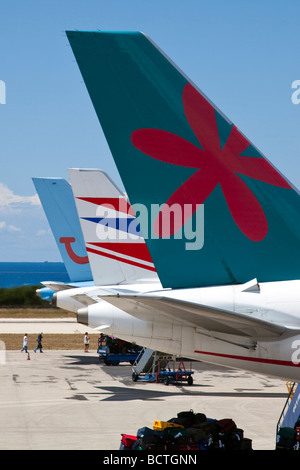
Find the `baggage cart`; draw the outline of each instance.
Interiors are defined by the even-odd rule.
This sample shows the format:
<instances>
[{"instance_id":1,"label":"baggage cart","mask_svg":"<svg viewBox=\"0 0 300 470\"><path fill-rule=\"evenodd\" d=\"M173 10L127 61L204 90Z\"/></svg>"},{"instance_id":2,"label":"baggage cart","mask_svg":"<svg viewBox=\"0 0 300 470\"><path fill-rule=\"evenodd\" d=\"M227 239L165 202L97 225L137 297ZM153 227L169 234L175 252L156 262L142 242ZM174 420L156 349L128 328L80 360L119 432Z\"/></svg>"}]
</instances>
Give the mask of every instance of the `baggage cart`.
<instances>
[{"instance_id":1,"label":"baggage cart","mask_svg":"<svg viewBox=\"0 0 300 470\"><path fill-rule=\"evenodd\" d=\"M118 365L122 362L129 362L132 366L138 357L138 353L129 353L131 352L125 353L110 353L102 349L98 349L99 358L100 362L102 359L103 361L106 365Z\"/></svg>"},{"instance_id":2,"label":"baggage cart","mask_svg":"<svg viewBox=\"0 0 300 470\"><path fill-rule=\"evenodd\" d=\"M134 344L128 343L117 339L102 335L101 340L99 340L97 352L99 355L99 361L103 361L107 365L118 365L122 362L128 362L132 365L137 361L140 353L140 347Z\"/></svg>"},{"instance_id":3,"label":"baggage cart","mask_svg":"<svg viewBox=\"0 0 300 470\"><path fill-rule=\"evenodd\" d=\"M150 370L141 372L137 372L137 369L134 370L132 376L132 380L136 381L140 380L150 382L162 382L166 385L173 383L180 383L187 382L188 385L193 385L193 378L192 376L194 372L186 369L183 360L180 360L179 364L177 368L175 366L175 359L169 356L159 353L155 352L152 356L152 362ZM171 362L173 362L173 367L171 367Z\"/></svg>"},{"instance_id":4,"label":"baggage cart","mask_svg":"<svg viewBox=\"0 0 300 470\"><path fill-rule=\"evenodd\" d=\"M187 382L188 385L193 385L193 378L192 376L194 372L191 370L186 370L185 366L183 361L181 360L177 369L173 368L173 370L167 368L164 370L159 370L158 373L158 380L159 380L163 381L165 385L169 385L171 383L180 383Z\"/></svg>"}]
</instances>

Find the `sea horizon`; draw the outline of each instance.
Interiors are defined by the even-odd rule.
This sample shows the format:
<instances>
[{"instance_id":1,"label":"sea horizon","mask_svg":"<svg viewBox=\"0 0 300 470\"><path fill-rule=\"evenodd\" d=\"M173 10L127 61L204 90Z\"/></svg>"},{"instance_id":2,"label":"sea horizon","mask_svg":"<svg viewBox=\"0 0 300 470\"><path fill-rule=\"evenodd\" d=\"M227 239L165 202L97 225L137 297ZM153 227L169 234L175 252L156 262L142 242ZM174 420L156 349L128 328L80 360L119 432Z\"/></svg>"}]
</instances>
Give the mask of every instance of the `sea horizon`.
<instances>
[{"instance_id":1,"label":"sea horizon","mask_svg":"<svg viewBox=\"0 0 300 470\"><path fill-rule=\"evenodd\" d=\"M69 278L63 262L55 262L46 261L42 262L0 262L0 288L6 288L35 285L39 285L44 281L48 281L69 282Z\"/></svg>"}]
</instances>

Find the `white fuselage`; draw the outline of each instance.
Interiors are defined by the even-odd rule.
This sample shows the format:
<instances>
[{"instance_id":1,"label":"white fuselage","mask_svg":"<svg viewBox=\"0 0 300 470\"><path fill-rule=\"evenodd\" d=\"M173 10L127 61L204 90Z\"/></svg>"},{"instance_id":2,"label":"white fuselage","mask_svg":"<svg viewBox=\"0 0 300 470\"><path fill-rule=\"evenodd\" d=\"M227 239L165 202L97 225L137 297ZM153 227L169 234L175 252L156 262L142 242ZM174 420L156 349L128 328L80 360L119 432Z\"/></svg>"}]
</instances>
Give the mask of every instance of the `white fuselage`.
<instances>
[{"instance_id":1,"label":"white fuselage","mask_svg":"<svg viewBox=\"0 0 300 470\"><path fill-rule=\"evenodd\" d=\"M154 315L152 320L143 320L131 315L108 303L104 299L111 288L95 288L92 296L96 303L85 306L79 302L71 308L71 290L57 293L57 306L78 312L78 321L100 330L104 328L107 333L152 349L197 360L274 376L287 380L300 382L300 336L298 332L300 328L300 280L279 282L261 283L257 289L243 285L186 289L162 290L158 284L127 286L112 286L110 291L137 292L141 293L158 290L160 295L247 315L295 330L295 335L282 336L277 340L255 341L255 347L250 338L248 345L236 335L228 335L206 331L200 328L181 323L179 319L169 319L164 316ZM62 302L59 297L65 297Z\"/></svg>"}]
</instances>

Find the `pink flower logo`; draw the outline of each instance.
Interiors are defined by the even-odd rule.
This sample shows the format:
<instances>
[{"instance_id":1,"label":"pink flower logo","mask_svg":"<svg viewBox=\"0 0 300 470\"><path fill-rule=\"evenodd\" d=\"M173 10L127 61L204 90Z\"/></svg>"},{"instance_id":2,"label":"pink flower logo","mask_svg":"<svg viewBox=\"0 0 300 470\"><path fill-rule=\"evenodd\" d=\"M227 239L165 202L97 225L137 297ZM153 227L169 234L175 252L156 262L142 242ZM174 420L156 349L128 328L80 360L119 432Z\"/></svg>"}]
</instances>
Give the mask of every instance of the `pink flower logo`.
<instances>
[{"instance_id":1,"label":"pink flower logo","mask_svg":"<svg viewBox=\"0 0 300 470\"><path fill-rule=\"evenodd\" d=\"M240 177L239 174L279 187L292 189L285 179L263 158L240 155L251 145L234 125L222 149L221 147L215 112L212 106L189 82L183 89L183 105L186 118L202 148L199 147L179 136L163 130L149 128L136 130L132 133L131 140L135 147L152 158L175 165L192 168L198 170L181 185L168 199L161 210L161 216L174 204L179 204L182 208L186 204L192 204L194 213L199 205L203 203L219 183L232 217L236 224L245 236L256 242L264 239L268 231L268 223L262 207L254 194ZM160 236L166 236L174 234L187 220L191 215L190 211L186 216L183 210L183 219L179 222L175 222L171 229L160 228L158 215L154 223L154 232Z\"/></svg>"}]
</instances>

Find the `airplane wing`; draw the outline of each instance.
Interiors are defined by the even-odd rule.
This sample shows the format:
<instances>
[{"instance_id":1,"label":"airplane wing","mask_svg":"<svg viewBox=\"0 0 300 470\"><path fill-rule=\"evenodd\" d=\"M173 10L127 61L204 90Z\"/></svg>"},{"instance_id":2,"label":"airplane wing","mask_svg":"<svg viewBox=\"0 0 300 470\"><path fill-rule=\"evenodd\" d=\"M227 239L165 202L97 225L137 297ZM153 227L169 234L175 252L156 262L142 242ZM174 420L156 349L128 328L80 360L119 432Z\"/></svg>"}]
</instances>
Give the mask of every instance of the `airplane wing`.
<instances>
[{"instance_id":1,"label":"airplane wing","mask_svg":"<svg viewBox=\"0 0 300 470\"><path fill-rule=\"evenodd\" d=\"M295 329L290 328L256 318L248 314L243 314L210 307L203 305L176 299L165 298L161 296L133 295L108 295L100 297L105 301L125 311L129 314L142 320L148 321L152 321L154 317L161 320L166 319L176 321L182 324L186 324L214 333L228 334L256 340L270 340L279 339L285 334L295 334Z\"/></svg>"},{"instance_id":2,"label":"airplane wing","mask_svg":"<svg viewBox=\"0 0 300 470\"><path fill-rule=\"evenodd\" d=\"M96 301L93 297L86 294L76 294L71 297L73 298L77 301L81 303L82 305L87 307L88 306L97 303L97 299Z\"/></svg>"}]
</instances>

